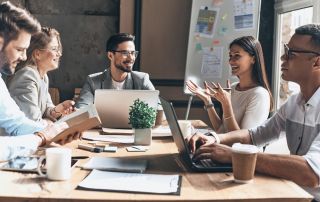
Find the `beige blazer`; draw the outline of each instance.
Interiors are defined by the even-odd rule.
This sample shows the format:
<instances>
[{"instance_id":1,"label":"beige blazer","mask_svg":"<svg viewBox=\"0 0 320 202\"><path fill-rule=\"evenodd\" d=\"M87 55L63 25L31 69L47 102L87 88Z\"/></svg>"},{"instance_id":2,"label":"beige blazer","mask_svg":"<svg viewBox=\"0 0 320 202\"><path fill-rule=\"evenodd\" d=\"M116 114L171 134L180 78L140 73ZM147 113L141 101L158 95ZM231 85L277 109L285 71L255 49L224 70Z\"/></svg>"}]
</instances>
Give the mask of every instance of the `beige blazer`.
<instances>
[{"instance_id":1,"label":"beige blazer","mask_svg":"<svg viewBox=\"0 0 320 202\"><path fill-rule=\"evenodd\" d=\"M50 109L54 107L51 97L48 90L49 86L49 82L47 74L44 77L44 81L47 89L41 89L41 78L39 73L36 67L27 66L22 68L15 73L7 82L8 89L12 97L20 108L25 114L29 118L36 121L40 121L43 118L48 118L53 120L53 117L50 116Z\"/></svg>"}]
</instances>

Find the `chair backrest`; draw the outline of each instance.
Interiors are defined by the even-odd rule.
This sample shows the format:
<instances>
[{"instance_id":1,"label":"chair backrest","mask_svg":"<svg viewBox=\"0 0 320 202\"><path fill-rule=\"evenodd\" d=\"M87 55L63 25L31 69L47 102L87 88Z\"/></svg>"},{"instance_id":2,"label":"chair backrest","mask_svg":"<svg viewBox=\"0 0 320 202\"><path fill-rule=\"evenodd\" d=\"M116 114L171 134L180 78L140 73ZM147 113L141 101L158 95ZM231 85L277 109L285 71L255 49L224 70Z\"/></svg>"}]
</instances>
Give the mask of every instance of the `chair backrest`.
<instances>
[{"instance_id":1,"label":"chair backrest","mask_svg":"<svg viewBox=\"0 0 320 202\"><path fill-rule=\"evenodd\" d=\"M54 105L58 105L60 102L60 96L59 89L57 88L49 88L49 93L51 97L52 101Z\"/></svg>"}]
</instances>

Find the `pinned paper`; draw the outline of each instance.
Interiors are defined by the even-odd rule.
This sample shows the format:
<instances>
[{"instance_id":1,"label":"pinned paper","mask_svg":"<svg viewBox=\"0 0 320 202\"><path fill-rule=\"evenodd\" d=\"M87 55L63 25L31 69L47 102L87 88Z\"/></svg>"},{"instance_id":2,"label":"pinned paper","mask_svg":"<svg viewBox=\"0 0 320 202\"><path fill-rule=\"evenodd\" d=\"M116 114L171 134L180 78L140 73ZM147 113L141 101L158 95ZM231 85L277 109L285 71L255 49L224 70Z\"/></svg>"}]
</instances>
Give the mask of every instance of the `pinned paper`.
<instances>
[{"instance_id":1,"label":"pinned paper","mask_svg":"<svg viewBox=\"0 0 320 202\"><path fill-rule=\"evenodd\" d=\"M202 46L201 43L197 43L196 45L196 49L197 51L201 51L202 50Z\"/></svg>"},{"instance_id":2,"label":"pinned paper","mask_svg":"<svg viewBox=\"0 0 320 202\"><path fill-rule=\"evenodd\" d=\"M223 0L212 0L212 5L215 6L219 6L223 4Z\"/></svg>"},{"instance_id":3,"label":"pinned paper","mask_svg":"<svg viewBox=\"0 0 320 202\"><path fill-rule=\"evenodd\" d=\"M198 33L195 37L195 40L198 41L199 41L200 37Z\"/></svg>"}]
</instances>

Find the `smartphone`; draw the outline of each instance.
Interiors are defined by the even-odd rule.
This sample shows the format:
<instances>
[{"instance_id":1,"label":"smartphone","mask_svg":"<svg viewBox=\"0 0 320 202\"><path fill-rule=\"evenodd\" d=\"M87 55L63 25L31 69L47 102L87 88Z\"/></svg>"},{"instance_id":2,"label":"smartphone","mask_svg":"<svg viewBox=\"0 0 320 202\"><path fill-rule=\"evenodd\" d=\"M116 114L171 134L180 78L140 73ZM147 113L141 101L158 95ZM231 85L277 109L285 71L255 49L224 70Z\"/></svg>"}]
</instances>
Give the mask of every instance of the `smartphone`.
<instances>
[{"instance_id":1,"label":"smartphone","mask_svg":"<svg viewBox=\"0 0 320 202\"><path fill-rule=\"evenodd\" d=\"M0 170L18 171L21 172L30 172L37 173L37 169L39 157L27 157L19 156L15 158L10 160L7 162L0 164ZM45 165L45 161L43 161L43 165L41 165L41 168L43 172L46 172ZM71 166L73 166L77 161L76 159L71 159Z\"/></svg>"}]
</instances>

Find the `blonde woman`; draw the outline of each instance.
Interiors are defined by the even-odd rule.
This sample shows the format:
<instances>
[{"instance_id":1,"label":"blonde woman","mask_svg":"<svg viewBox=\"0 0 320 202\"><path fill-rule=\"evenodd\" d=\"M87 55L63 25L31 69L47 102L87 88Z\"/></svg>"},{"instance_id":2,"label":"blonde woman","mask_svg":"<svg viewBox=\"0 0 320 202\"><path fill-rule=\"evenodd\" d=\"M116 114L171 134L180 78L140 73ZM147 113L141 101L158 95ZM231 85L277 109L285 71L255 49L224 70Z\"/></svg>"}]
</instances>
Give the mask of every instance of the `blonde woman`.
<instances>
[{"instance_id":1,"label":"blonde woman","mask_svg":"<svg viewBox=\"0 0 320 202\"><path fill-rule=\"evenodd\" d=\"M73 110L74 101L67 100L55 106L52 102L51 97L48 90L49 86L49 82L47 72L57 69L59 65L60 58L62 55L62 48L60 38L58 31L52 28L42 27L41 32L38 33L32 36L29 48L27 50L27 60L19 65L14 75L9 79L7 84L10 94L20 108L26 115L30 119L37 121L44 119L48 119L52 121L55 121L61 117L72 112Z\"/></svg>"}]
</instances>

